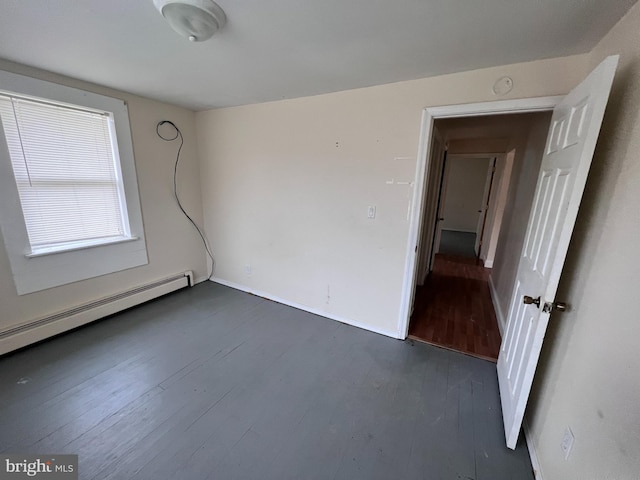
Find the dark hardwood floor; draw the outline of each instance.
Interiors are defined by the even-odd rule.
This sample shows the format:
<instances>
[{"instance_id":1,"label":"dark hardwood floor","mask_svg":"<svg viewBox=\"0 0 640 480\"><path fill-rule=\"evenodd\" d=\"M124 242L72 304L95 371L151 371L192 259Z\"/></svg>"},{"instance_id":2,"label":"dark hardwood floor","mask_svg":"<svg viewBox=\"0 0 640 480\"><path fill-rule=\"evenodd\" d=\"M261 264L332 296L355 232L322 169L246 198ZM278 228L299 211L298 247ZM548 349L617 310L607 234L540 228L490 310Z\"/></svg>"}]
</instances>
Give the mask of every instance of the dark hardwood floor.
<instances>
[{"instance_id":1,"label":"dark hardwood floor","mask_svg":"<svg viewBox=\"0 0 640 480\"><path fill-rule=\"evenodd\" d=\"M488 281L490 270L485 268L474 258L437 254L435 258L433 270L424 285L418 287L409 332L410 337L421 341L496 362L499 351L501 339L496 317L489 290Z\"/></svg>"},{"instance_id":2,"label":"dark hardwood floor","mask_svg":"<svg viewBox=\"0 0 640 480\"><path fill-rule=\"evenodd\" d=\"M80 479L142 480L319 479L335 480L400 479L534 480L527 448L522 438L514 452L505 447L495 366L490 363L418 342L402 342L212 283L206 282L0 358L0 452L78 454Z\"/></svg>"}]
</instances>

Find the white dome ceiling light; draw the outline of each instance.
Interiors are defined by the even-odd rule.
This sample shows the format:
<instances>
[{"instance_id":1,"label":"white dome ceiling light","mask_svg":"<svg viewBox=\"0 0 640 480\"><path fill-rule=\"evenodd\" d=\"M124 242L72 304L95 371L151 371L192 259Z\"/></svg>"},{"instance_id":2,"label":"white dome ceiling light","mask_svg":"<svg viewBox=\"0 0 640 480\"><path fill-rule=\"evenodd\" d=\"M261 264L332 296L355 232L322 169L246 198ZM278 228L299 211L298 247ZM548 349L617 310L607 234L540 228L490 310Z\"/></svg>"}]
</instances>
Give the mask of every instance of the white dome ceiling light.
<instances>
[{"instance_id":1,"label":"white dome ceiling light","mask_svg":"<svg viewBox=\"0 0 640 480\"><path fill-rule=\"evenodd\" d=\"M226 16L221 7L211 0L153 0L153 3L174 30L179 34L187 38L193 42L199 42L207 40L213 36L215 32L223 27L226 22Z\"/></svg>"}]
</instances>

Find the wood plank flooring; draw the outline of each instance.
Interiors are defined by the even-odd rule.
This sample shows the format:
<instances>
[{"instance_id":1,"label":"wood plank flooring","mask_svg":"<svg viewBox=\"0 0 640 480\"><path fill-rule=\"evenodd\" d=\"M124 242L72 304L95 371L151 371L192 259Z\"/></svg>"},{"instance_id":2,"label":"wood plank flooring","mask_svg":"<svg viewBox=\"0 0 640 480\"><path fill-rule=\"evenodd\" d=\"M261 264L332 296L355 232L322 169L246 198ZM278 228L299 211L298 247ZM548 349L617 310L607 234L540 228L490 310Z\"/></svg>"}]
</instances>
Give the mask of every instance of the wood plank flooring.
<instances>
[{"instance_id":1,"label":"wood plank flooring","mask_svg":"<svg viewBox=\"0 0 640 480\"><path fill-rule=\"evenodd\" d=\"M496 317L490 294L488 283L490 269L485 269L476 259L448 255L436 254L434 268L424 285L418 287L413 314L411 319L409 333L409 337L495 362L498 356L501 340Z\"/></svg>"},{"instance_id":2,"label":"wood plank flooring","mask_svg":"<svg viewBox=\"0 0 640 480\"><path fill-rule=\"evenodd\" d=\"M398 341L212 283L206 282L0 358L0 451L8 453L78 453L80 478L124 480L141 479L349 479L534 479L528 454L522 438L514 452L505 448L495 368L491 363L420 343Z\"/></svg>"}]
</instances>

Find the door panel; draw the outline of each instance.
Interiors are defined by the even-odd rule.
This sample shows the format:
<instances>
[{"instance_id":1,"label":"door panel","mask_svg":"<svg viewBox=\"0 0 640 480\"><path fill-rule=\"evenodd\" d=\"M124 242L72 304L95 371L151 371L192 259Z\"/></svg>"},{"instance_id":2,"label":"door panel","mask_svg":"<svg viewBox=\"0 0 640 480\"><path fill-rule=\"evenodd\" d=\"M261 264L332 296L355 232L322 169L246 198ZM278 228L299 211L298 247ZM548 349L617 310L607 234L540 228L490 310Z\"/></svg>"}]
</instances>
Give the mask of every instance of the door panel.
<instances>
[{"instance_id":1,"label":"door panel","mask_svg":"<svg viewBox=\"0 0 640 480\"><path fill-rule=\"evenodd\" d=\"M560 277L592 158L618 60L614 55L603 62L555 108L552 119L521 256L508 315L506 331L502 343L497 366L507 447L515 448L543 341ZM538 304L522 302L525 295L539 300Z\"/></svg>"}]
</instances>

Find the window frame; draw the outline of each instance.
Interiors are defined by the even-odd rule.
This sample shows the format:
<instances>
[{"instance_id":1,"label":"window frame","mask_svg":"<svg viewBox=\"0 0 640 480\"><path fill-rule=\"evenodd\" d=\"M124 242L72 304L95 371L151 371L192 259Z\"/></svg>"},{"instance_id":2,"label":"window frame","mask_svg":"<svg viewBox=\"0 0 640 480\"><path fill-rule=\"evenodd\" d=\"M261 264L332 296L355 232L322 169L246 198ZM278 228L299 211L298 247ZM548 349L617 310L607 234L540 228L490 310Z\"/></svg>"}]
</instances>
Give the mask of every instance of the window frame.
<instances>
[{"instance_id":1,"label":"window frame","mask_svg":"<svg viewBox=\"0 0 640 480\"><path fill-rule=\"evenodd\" d=\"M112 242L87 245L78 245L70 249L32 254L12 166L2 126L0 121L0 227L11 267L17 292L21 295L147 264L148 260L138 188L127 104L122 100L38 79L0 70L0 90L22 95L36 97L52 101L110 112L116 141L113 146L114 153L118 155L124 195L125 212L129 226L129 238L119 238Z\"/></svg>"}]
</instances>

